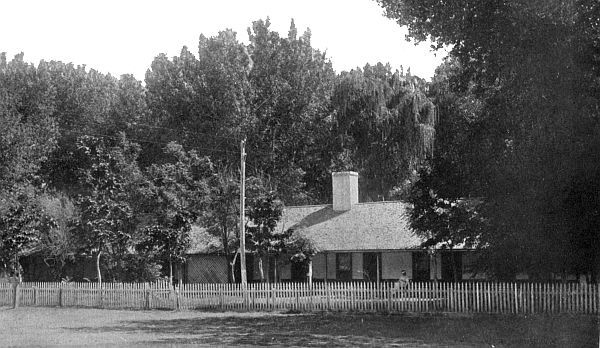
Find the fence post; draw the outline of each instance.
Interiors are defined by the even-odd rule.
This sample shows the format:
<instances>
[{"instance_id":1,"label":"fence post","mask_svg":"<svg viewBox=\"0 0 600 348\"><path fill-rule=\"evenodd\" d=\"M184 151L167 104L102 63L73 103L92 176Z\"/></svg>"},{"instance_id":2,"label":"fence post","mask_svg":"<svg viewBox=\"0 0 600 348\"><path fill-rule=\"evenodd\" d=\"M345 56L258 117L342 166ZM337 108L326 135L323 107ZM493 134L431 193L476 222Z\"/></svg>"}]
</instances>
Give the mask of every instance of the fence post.
<instances>
[{"instance_id":1,"label":"fence post","mask_svg":"<svg viewBox=\"0 0 600 348\"><path fill-rule=\"evenodd\" d=\"M220 284L219 287L219 293L220 309L223 310L224 310L224 294L223 289L224 285L222 284Z\"/></svg>"},{"instance_id":2,"label":"fence post","mask_svg":"<svg viewBox=\"0 0 600 348\"><path fill-rule=\"evenodd\" d=\"M15 309L19 307L20 294L19 283L20 282L16 282L14 283L13 292L13 309Z\"/></svg>"},{"instance_id":3,"label":"fence post","mask_svg":"<svg viewBox=\"0 0 600 348\"><path fill-rule=\"evenodd\" d=\"M144 309L149 310L150 308L150 292L148 283L145 283L144 286Z\"/></svg>"},{"instance_id":4,"label":"fence post","mask_svg":"<svg viewBox=\"0 0 600 348\"><path fill-rule=\"evenodd\" d=\"M170 297L172 298L173 304L173 309L176 310L177 310L178 303L177 302L177 297L175 293L175 289L174 285L171 285L170 290Z\"/></svg>"},{"instance_id":5,"label":"fence post","mask_svg":"<svg viewBox=\"0 0 600 348\"><path fill-rule=\"evenodd\" d=\"M296 305L295 309L298 310L300 310L300 294L299 287L297 283L294 283L293 288L294 294L295 292Z\"/></svg>"},{"instance_id":6,"label":"fence post","mask_svg":"<svg viewBox=\"0 0 600 348\"><path fill-rule=\"evenodd\" d=\"M99 283L101 282L97 283L98 292L99 296L99 307L102 308L104 307L104 303L103 305L104 300L103 283Z\"/></svg>"},{"instance_id":7,"label":"fence post","mask_svg":"<svg viewBox=\"0 0 600 348\"><path fill-rule=\"evenodd\" d=\"M327 305L327 310L329 311L331 310L330 297L330 287L329 283L325 282L326 297Z\"/></svg>"},{"instance_id":8,"label":"fence post","mask_svg":"<svg viewBox=\"0 0 600 348\"><path fill-rule=\"evenodd\" d=\"M351 310L356 310L356 303L354 287L354 283L350 283L345 285L350 285L349 288L350 288L351 300Z\"/></svg>"},{"instance_id":9,"label":"fence post","mask_svg":"<svg viewBox=\"0 0 600 348\"><path fill-rule=\"evenodd\" d=\"M386 304L388 313L392 312L391 311L392 305L391 307L392 301L392 295L393 297L392 289L394 288L388 285L384 287L387 291L387 300Z\"/></svg>"},{"instance_id":10,"label":"fence post","mask_svg":"<svg viewBox=\"0 0 600 348\"><path fill-rule=\"evenodd\" d=\"M63 289L61 284L59 287L59 307L63 307Z\"/></svg>"}]
</instances>

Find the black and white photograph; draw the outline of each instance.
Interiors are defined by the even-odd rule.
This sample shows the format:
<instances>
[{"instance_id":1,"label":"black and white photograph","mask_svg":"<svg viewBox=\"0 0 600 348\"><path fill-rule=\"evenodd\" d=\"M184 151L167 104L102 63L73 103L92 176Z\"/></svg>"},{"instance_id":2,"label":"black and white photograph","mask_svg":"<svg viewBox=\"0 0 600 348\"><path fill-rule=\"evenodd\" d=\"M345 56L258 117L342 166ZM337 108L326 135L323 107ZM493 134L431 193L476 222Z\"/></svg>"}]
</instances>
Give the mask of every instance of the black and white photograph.
<instances>
[{"instance_id":1,"label":"black and white photograph","mask_svg":"<svg viewBox=\"0 0 600 348\"><path fill-rule=\"evenodd\" d=\"M157 346L246 347L600 347L600 2L596 0L220 0L0 0L0 347Z\"/></svg>"}]
</instances>

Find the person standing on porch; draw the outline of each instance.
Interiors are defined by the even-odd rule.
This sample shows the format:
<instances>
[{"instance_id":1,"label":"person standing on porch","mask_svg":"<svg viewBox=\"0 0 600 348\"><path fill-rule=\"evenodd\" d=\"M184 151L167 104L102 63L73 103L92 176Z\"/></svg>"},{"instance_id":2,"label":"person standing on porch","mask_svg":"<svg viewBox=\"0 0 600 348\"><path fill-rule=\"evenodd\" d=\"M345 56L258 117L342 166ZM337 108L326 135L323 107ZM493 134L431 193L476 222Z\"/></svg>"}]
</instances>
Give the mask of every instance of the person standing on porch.
<instances>
[{"instance_id":1,"label":"person standing on porch","mask_svg":"<svg viewBox=\"0 0 600 348\"><path fill-rule=\"evenodd\" d=\"M410 281L410 279L407 275L405 270L401 270L401 275L395 286L396 292L396 296L400 296L402 292L403 294L407 288Z\"/></svg>"},{"instance_id":2,"label":"person standing on porch","mask_svg":"<svg viewBox=\"0 0 600 348\"><path fill-rule=\"evenodd\" d=\"M401 276L398 281L398 287L401 289L406 289L408 286L409 281L410 283L410 279L407 275L405 270L402 270L401 272Z\"/></svg>"}]
</instances>

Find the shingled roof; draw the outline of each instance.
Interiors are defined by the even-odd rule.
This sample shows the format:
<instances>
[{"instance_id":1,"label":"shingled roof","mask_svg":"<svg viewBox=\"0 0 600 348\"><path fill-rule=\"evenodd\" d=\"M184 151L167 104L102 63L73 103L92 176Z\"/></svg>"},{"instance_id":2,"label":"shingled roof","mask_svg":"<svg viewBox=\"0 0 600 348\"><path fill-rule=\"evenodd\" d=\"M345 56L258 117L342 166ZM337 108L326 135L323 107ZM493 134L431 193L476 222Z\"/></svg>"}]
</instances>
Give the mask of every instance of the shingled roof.
<instances>
[{"instance_id":1,"label":"shingled roof","mask_svg":"<svg viewBox=\"0 0 600 348\"><path fill-rule=\"evenodd\" d=\"M385 202L363 203L354 204L350 210L344 211L334 211L331 205L300 206L286 207L276 230L282 232L291 228L311 239L321 251L389 250L408 249L418 248L422 241L409 229L406 203L397 201L387 201Z\"/></svg>"}]
</instances>

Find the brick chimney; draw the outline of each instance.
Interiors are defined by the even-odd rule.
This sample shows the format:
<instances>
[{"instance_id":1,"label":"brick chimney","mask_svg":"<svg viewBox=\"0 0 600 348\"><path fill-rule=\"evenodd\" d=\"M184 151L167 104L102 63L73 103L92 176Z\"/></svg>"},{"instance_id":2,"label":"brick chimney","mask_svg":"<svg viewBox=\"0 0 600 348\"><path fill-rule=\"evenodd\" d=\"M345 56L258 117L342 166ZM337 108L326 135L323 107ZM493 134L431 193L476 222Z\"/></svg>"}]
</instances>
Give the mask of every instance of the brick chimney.
<instances>
[{"instance_id":1,"label":"brick chimney","mask_svg":"<svg viewBox=\"0 0 600 348\"><path fill-rule=\"evenodd\" d=\"M333 198L333 211L346 211L351 209L354 204L358 203L358 172L347 171L345 172L332 172Z\"/></svg>"}]
</instances>

